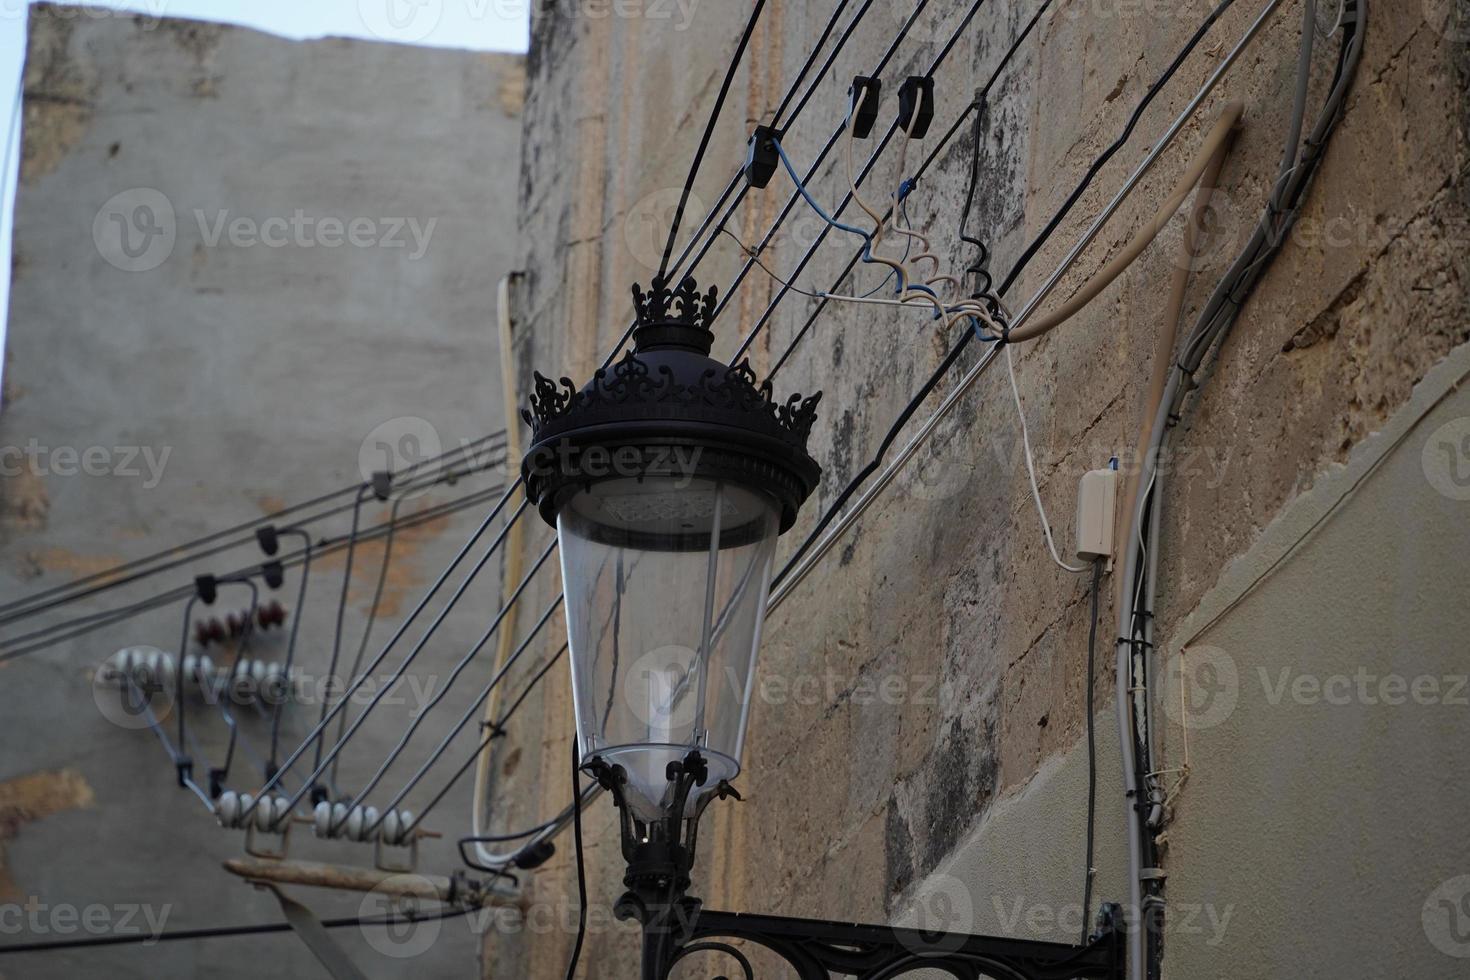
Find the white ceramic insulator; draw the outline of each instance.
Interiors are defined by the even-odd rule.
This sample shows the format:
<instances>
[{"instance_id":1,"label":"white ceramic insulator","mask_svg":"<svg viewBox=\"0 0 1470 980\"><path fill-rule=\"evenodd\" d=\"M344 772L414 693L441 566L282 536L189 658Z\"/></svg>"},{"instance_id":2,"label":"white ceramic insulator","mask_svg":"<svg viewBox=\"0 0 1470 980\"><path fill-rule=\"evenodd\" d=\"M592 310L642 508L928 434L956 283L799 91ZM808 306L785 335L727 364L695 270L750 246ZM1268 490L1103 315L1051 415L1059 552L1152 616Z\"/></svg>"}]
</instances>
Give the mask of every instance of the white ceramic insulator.
<instances>
[{"instance_id":1,"label":"white ceramic insulator","mask_svg":"<svg viewBox=\"0 0 1470 980\"><path fill-rule=\"evenodd\" d=\"M405 837L413 822L413 812L408 810L389 811L382 823L379 834L379 839L385 844L396 846L403 846L406 842Z\"/></svg>"},{"instance_id":2,"label":"white ceramic insulator","mask_svg":"<svg viewBox=\"0 0 1470 980\"><path fill-rule=\"evenodd\" d=\"M398 844L403 831L412 821L412 812L390 810L379 821L380 811L374 806L354 806L349 813L346 803L339 802L334 804L322 801L314 808L313 823L316 836L324 838L349 840L366 843L381 839L385 843Z\"/></svg>"},{"instance_id":3,"label":"white ceramic insulator","mask_svg":"<svg viewBox=\"0 0 1470 980\"><path fill-rule=\"evenodd\" d=\"M130 678L133 685L145 692L151 692L173 684L175 680L175 666L173 657L154 647L138 646L119 650L108 659L104 669L106 679L123 687Z\"/></svg>"},{"instance_id":4,"label":"white ceramic insulator","mask_svg":"<svg viewBox=\"0 0 1470 980\"><path fill-rule=\"evenodd\" d=\"M242 806L241 795L233 791L224 791L216 801L216 817L222 827L231 828L236 827Z\"/></svg>"},{"instance_id":5,"label":"white ceramic insulator","mask_svg":"<svg viewBox=\"0 0 1470 980\"><path fill-rule=\"evenodd\" d=\"M286 796L274 795L264 798L248 817L245 816L255 799L252 794L225 790L216 801L216 816L221 826L233 829L244 829L247 824L253 824L257 830L280 833L290 816L289 800Z\"/></svg>"}]
</instances>

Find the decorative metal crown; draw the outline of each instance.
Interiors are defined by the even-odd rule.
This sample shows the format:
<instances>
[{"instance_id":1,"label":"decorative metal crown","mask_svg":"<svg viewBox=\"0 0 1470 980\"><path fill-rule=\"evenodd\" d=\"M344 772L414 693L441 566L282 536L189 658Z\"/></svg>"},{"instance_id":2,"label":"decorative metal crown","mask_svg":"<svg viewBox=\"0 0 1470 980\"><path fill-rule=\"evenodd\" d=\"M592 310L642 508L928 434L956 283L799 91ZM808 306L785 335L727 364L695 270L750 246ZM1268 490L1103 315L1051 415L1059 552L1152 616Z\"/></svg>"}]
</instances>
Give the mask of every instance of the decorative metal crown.
<instances>
[{"instance_id":1,"label":"decorative metal crown","mask_svg":"<svg viewBox=\"0 0 1470 980\"><path fill-rule=\"evenodd\" d=\"M718 289L714 285L701 297L694 279L687 275L681 282L677 290L670 290L663 278L655 277L650 284L650 291L646 294L636 282L632 287L637 326L671 325L710 330L718 298Z\"/></svg>"},{"instance_id":2,"label":"decorative metal crown","mask_svg":"<svg viewBox=\"0 0 1470 980\"><path fill-rule=\"evenodd\" d=\"M821 391L805 398L795 393L783 402L775 401L771 381L759 382L747 359L723 370L707 369L691 384L679 383L668 366L660 364L656 373L631 350L610 369L598 369L591 383L579 391L567 376L558 383L536 371L530 409L522 409L522 417L538 438L549 425L576 415L578 424L591 424L601 417L623 415L628 407L642 404L684 411L701 409L742 414L749 428L765 430L802 449L815 422Z\"/></svg>"},{"instance_id":3,"label":"decorative metal crown","mask_svg":"<svg viewBox=\"0 0 1470 980\"><path fill-rule=\"evenodd\" d=\"M599 369L589 384L579 390L568 377L557 383L537 372L529 410L522 410L522 417L534 430L535 437L582 426L651 417L720 423L776 437L803 451L815 419L820 393L804 398L797 394L778 404L769 381L760 383L748 359L729 367L708 356L713 337L709 327L717 307L718 291L714 286L702 295L693 277L686 276L675 290L670 290L663 279L655 277L647 294L636 284L631 288L636 312L634 347L609 369Z\"/></svg>"}]
</instances>

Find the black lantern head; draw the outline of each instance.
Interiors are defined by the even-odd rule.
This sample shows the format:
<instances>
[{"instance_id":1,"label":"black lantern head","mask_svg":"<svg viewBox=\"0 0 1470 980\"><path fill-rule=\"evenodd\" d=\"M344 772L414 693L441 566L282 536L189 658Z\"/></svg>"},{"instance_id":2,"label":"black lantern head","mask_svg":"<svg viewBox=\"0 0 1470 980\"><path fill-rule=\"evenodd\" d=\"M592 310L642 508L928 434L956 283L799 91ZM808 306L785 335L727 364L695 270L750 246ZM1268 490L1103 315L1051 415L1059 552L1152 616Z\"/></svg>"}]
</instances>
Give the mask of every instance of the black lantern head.
<instances>
[{"instance_id":1,"label":"black lantern head","mask_svg":"<svg viewBox=\"0 0 1470 980\"><path fill-rule=\"evenodd\" d=\"M726 795L739 768L754 670L778 535L790 528L821 472L805 449L820 395L777 402L746 361L731 366L710 357L716 290L702 294L688 277L673 292L656 279L649 294L633 287L637 315L633 350L580 389L565 377L558 385L537 373L530 411L522 413L535 432L522 466L528 496L558 531L580 756L615 797L624 819L630 894L681 893L693 855L693 835L699 812L713 795Z\"/></svg>"}]
</instances>

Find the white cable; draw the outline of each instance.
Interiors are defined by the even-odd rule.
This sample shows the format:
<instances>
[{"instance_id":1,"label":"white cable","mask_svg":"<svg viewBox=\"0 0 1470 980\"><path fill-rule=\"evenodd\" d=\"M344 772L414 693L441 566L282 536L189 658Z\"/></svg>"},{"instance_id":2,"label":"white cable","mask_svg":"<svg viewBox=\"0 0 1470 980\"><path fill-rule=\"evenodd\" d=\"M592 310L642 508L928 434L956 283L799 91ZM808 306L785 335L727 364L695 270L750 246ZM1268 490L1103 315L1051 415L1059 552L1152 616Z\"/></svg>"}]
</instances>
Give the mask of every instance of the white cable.
<instances>
[{"instance_id":1,"label":"white cable","mask_svg":"<svg viewBox=\"0 0 1470 980\"><path fill-rule=\"evenodd\" d=\"M1085 567L1074 566L1062 560L1056 548L1039 489L1024 411L1015 375L1013 358L1009 344L1004 347L1010 385L1021 428L1027 470L1033 497L1047 545L1052 559L1060 568L1072 573L1079 573L1089 570Z\"/></svg>"}]
</instances>

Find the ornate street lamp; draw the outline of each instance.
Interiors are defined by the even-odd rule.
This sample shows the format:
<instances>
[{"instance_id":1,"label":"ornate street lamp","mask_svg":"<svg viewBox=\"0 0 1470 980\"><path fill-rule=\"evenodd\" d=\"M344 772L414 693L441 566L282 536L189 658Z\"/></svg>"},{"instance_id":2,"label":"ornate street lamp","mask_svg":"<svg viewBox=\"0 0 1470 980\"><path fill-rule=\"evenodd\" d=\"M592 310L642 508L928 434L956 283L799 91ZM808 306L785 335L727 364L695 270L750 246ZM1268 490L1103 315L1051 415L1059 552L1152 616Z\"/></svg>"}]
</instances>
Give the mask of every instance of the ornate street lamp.
<instances>
[{"instance_id":1,"label":"ornate street lamp","mask_svg":"<svg viewBox=\"0 0 1470 980\"><path fill-rule=\"evenodd\" d=\"M614 911L644 926L644 980L665 980L676 961L697 951L717 950L731 955L751 978L751 966L738 948L709 938L750 940L777 953L805 980L839 974L878 978L934 967L962 978L1121 977L1121 947L1112 914L1090 946L1073 946L710 911L687 894L700 816L711 800L733 796L741 756L777 537L793 525L799 508L818 482L821 470L805 449L821 394L777 401L746 362L731 366L710 357L715 289L703 295L687 277L675 291L656 278L649 293L633 288L637 317L632 351L580 389L564 377L558 385L537 373L530 411L522 413L535 434L522 465L528 496L558 531L580 758L620 808L626 891Z\"/></svg>"}]
</instances>

